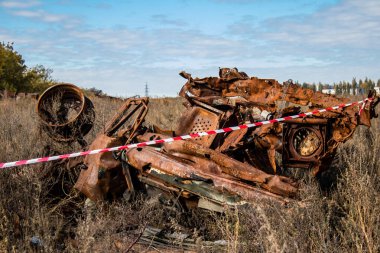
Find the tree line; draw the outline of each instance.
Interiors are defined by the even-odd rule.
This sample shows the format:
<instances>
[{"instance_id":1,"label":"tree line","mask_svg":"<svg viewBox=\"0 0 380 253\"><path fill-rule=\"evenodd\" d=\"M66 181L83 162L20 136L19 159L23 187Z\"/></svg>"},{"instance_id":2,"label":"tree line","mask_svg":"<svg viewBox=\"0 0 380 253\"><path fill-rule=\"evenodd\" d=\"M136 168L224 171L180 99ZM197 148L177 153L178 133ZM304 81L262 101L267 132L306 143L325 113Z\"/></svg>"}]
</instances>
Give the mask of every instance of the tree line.
<instances>
[{"instance_id":1,"label":"tree line","mask_svg":"<svg viewBox=\"0 0 380 253\"><path fill-rule=\"evenodd\" d=\"M296 84L304 88L308 88L313 90L316 91L321 91L325 89L327 89L334 90L336 95L350 95L367 94L369 90L371 90L375 88L376 87L380 87L380 78L376 81L366 77L364 80L360 79L353 78L351 82L345 81L341 81L338 83L333 83L332 85L328 84L318 83L319 84L314 83L310 84L305 82L301 84L297 81Z\"/></svg>"}]
</instances>

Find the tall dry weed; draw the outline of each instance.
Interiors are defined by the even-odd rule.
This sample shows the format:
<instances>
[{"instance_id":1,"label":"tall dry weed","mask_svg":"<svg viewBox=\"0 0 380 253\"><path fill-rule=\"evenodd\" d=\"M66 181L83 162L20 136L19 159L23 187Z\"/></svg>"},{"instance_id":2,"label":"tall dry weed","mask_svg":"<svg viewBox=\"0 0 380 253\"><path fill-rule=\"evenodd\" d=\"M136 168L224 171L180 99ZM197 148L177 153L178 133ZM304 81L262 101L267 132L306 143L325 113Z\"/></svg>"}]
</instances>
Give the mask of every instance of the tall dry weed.
<instances>
[{"instance_id":1,"label":"tall dry weed","mask_svg":"<svg viewBox=\"0 0 380 253\"><path fill-rule=\"evenodd\" d=\"M341 248L345 251L368 252L380 252L380 191L380 165L379 161L380 153L380 134L379 136L380 125L378 120L375 120L372 129L361 128L352 139L341 148L338 155L343 165L342 172L337 184L337 189L332 196L337 208L341 214L336 230L339 236Z\"/></svg>"},{"instance_id":2,"label":"tall dry weed","mask_svg":"<svg viewBox=\"0 0 380 253\"><path fill-rule=\"evenodd\" d=\"M379 159L380 149L380 120L376 119L371 129L359 127L351 140L340 147L330 173L326 173L320 180L310 177L308 173L296 173L301 181L300 200L285 206L262 202L251 205L229 209L223 215L197 210L191 210L185 213L171 211L144 199L134 204L125 200L115 203L99 206L89 213L84 208L84 197L71 190L78 171L67 171L63 163L51 163L0 170L0 218L0 251L7 252L92 252L123 251L136 236L128 232L141 228L146 224L154 226L163 226L166 222L172 230L186 229L203 240L221 240L226 242L225 252L380 252L380 240L380 185L379 181L380 171ZM44 133L39 132L37 116L35 112L35 100L27 100L16 101L0 101L0 140L1 146L0 161L12 161L80 150L80 145L76 143L65 145L53 143ZM165 129L175 129L180 112L184 110L181 99L160 99L151 101L146 124L155 124ZM123 102L109 99L92 98L97 115L94 127L86 137L87 143L91 142L99 131L103 130L107 122ZM198 247L198 251L209 252L213 249ZM322 182L331 182L327 188ZM122 246L118 247L119 240L123 242ZM221 252L219 247L213 252Z\"/></svg>"}]
</instances>

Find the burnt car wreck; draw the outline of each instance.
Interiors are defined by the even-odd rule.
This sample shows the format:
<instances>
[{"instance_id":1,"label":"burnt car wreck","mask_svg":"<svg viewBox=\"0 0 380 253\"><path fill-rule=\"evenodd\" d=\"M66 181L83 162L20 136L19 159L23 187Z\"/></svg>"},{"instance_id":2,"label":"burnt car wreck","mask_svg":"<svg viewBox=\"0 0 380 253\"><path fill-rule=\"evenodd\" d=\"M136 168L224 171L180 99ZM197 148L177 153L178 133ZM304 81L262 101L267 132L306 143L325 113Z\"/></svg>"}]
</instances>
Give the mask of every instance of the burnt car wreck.
<instances>
[{"instance_id":1,"label":"burnt car wreck","mask_svg":"<svg viewBox=\"0 0 380 253\"><path fill-rule=\"evenodd\" d=\"M371 100L364 104L328 111L305 118L297 119L229 132L143 147L87 156L80 163L81 173L74 187L93 201L98 201L115 198L126 192L132 194L137 191L145 191L149 188L158 189L162 192L180 199L188 207L201 207L217 210L222 205L231 205L267 199L285 204L297 195L298 183L292 179L281 174L284 168L305 168L315 176L328 169L339 145L349 139L360 124L370 127L372 118L376 117L375 108L380 100L372 91L369 96ZM88 132L95 117L92 104L75 86L63 85L53 86L41 96L37 108L43 123L43 128L54 140L63 141L79 139L86 149L92 150L172 137L235 126L249 122L255 122L293 115L312 110L348 103L349 99L324 94L300 87L289 81L282 84L273 79L262 79L255 77L249 77L236 69L222 68L219 72L219 77L195 78L183 71L179 74L187 80L179 94L186 99L185 105L187 109L182 115L176 129L164 130L157 126L145 124L144 119L148 111L149 98L131 98L126 101L104 129L88 147L82 137ZM66 109L58 109L61 115L55 123L50 118L56 117L45 108L52 108L52 93L61 95L57 100L66 103ZM68 108L74 108L74 116L68 120ZM276 155L282 157L280 165L276 160Z\"/></svg>"}]
</instances>

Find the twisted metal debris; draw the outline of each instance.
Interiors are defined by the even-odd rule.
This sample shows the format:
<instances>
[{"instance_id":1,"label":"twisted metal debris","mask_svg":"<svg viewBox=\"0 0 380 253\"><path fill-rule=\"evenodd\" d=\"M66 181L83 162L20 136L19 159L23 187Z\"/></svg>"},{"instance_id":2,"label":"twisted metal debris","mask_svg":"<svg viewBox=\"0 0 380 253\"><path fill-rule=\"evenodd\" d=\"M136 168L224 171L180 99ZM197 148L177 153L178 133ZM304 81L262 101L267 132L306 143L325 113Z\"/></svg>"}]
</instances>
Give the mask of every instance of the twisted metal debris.
<instances>
[{"instance_id":1,"label":"twisted metal debris","mask_svg":"<svg viewBox=\"0 0 380 253\"><path fill-rule=\"evenodd\" d=\"M219 210L221 205L252 202L264 199L285 203L297 195L298 183L292 179L282 175L280 169L303 168L316 175L327 169L336 152L338 145L349 139L359 124L370 127L372 118L376 117L375 108L379 101L375 93L371 92L368 101L362 106L347 107L316 114L309 118L295 119L281 124L277 122L270 125L199 137L189 140L158 144L152 147L143 147L125 150L117 153L102 153L84 158L81 172L75 187L93 201L98 201L116 198L126 192L132 194L137 191L148 191L152 188L158 189L169 197L174 196L189 208L198 207ZM186 110L181 117L176 129L164 130L155 125L149 126L143 122L148 110L148 98L129 98L103 130L90 145L89 149L98 149L139 142L157 140L194 133L239 125L249 122L254 122L292 115L341 104L348 103L348 99L324 94L300 87L290 82L280 83L273 79L263 79L252 77L236 69L222 68L219 72L219 77L195 78L183 71L179 74L187 80L179 94L186 99ZM278 164L275 158L278 152L282 157L282 163ZM80 129L80 136L84 136L87 130ZM39 103L38 111L42 111ZM78 136L71 133L74 138Z\"/></svg>"}]
</instances>

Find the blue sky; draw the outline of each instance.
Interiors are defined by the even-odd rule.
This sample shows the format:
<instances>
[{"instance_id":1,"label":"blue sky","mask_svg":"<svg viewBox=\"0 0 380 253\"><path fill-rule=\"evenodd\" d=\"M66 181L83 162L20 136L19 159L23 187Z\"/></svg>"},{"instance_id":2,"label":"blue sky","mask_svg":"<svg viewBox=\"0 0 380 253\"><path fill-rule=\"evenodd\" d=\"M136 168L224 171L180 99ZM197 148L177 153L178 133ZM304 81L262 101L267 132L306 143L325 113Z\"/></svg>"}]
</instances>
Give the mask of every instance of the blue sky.
<instances>
[{"instance_id":1,"label":"blue sky","mask_svg":"<svg viewBox=\"0 0 380 253\"><path fill-rule=\"evenodd\" d=\"M320 82L328 83L366 77L380 79L380 0L322 0L318 1L304 0L287 1L283 0L156 0L94 1L54 0L46 1L32 0L14 1L0 0L0 41L14 42L15 47L23 56L28 66L41 64L54 70L53 77L59 81L73 83L83 87L96 87L112 95L123 96L143 95L145 82L149 85L151 96L175 96L185 81L178 74L182 69L199 77L218 75L218 67L237 67L251 76L275 78L281 81L291 79L303 82Z\"/></svg>"}]
</instances>

